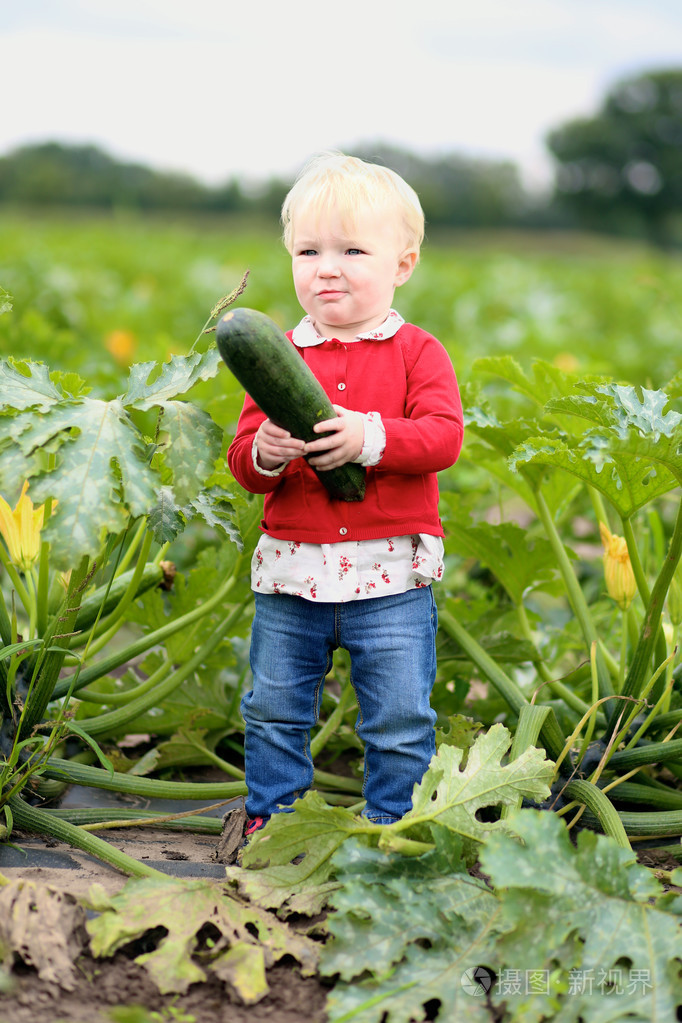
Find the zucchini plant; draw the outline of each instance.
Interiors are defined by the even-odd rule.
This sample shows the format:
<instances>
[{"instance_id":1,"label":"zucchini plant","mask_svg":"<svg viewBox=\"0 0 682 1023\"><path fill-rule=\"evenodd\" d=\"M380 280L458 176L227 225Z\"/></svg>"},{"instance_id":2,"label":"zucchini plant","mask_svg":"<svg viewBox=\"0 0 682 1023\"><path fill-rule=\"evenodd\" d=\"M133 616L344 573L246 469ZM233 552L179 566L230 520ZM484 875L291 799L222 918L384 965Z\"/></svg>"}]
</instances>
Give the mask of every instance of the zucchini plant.
<instances>
[{"instance_id":1,"label":"zucchini plant","mask_svg":"<svg viewBox=\"0 0 682 1023\"><path fill-rule=\"evenodd\" d=\"M491 689L486 713L501 715L513 725L531 704L557 719L566 738L563 742L544 725L539 737L556 764L552 797L544 803L573 822L602 828L626 846L633 840L661 845L682 835L682 741L676 737L681 721L679 627L682 536L682 415L674 406L682 395L682 380L679 374L662 391L631 387L593 376L585 381L538 360L528 376L511 356L479 359L473 366L478 376L503 382L495 412L483 389L467 391L465 458L487 477L487 501L478 488L475 503L452 491L443 495L448 555L458 566L487 573L477 599L456 599L452 588L441 609L441 664L450 656L453 671L464 664ZM494 657L495 632L503 628L524 651L522 669ZM500 411L512 395L515 414L505 419Z\"/></svg>"},{"instance_id":2,"label":"zucchini plant","mask_svg":"<svg viewBox=\"0 0 682 1023\"><path fill-rule=\"evenodd\" d=\"M110 401L93 395L76 374L50 373L45 364L15 359L0 360L0 409L4 426L0 447L0 817L4 838L16 827L55 836L105 860L128 874L150 874L150 868L123 854L79 825L116 817L117 813L53 810L38 804L74 783L161 798L188 798L226 801L245 792L243 776L237 768L226 782L207 784L164 780L116 770L103 741L122 734L146 713L154 714L174 692L200 682L202 672L217 672L230 650L230 638L249 620L248 549L258 510L230 489L231 479L220 468L222 430L204 410L180 397L217 372L221 361L213 343L200 353L195 345L189 355L131 366L126 390ZM175 574L168 550L190 524L201 526L214 543L196 556L198 573L212 572L217 582L210 592ZM206 818L192 822L193 827L218 830L221 821ZM140 609L139 599L155 600L156 616ZM234 298L234 292L215 307L212 318ZM118 816L135 817L133 812L118 811Z\"/></svg>"}]
</instances>

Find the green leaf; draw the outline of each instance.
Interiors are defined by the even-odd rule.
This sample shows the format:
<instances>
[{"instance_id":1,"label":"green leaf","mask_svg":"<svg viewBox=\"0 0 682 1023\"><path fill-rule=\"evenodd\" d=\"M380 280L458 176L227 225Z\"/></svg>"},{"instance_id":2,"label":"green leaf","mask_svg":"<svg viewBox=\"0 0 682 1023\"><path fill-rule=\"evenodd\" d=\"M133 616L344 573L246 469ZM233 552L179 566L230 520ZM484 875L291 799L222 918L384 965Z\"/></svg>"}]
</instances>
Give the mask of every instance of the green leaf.
<instances>
[{"instance_id":1,"label":"green leaf","mask_svg":"<svg viewBox=\"0 0 682 1023\"><path fill-rule=\"evenodd\" d=\"M173 540L185 529L186 521L178 505L172 487L168 486L162 486L157 490L157 502L148 514L148 527L151 531L156 542L160 545Z\"/></svg>"},{"instance_id":2,"label":"green leaf","mask_svg":"<svg viewBox=\"0 0 682 1023\"><path fill-rule=\"evenodd\" d=\"M0 315L4 314L11 311L13 307L12 301L12 297L5 289L0 286Z\"/></svg>"},{"instance_id":3,"label":"green leaf","mask_svg":"<svg viewBox=\"0 0 682 1023\"><path fill-rule=\"evenodd\" d=\"M575 846L563 821L550 814L525 809L511 817L511 828L521 842L502 834L493 835L481 852L481 865L500 895L506 935L498 947L504 961L523 969L548 970L559 964L569 985L556 1023L586 1019L593 1023L630 1018L661 1022L674 1019L682 997L679 963L682 906L675 908L652 875L636 862L635 855L606 837L586 831L580 832ZM619 970L624 983L620 992L609 987ZM526 1008L526 1015L513 1015L513 1019L539 1018ZM569 988L579 973L582 983Z\"/></svg>"},{"instance_id":4,"label":"green leaf","mask_svg":"<svg viewBox=\"0 0 682 1023\"><path fill-rule=\"evenodd\" d=\"M365 1023L377 1023L386 1017L389 1023L404 1023L424 1017L424 1003L433 999L440 1001L438 1020L491 1021L485 999L472 998L462 985L466 971L485 963L491 971L498 965L493 940L500 911L497 899L482 881L471 877L463 870L455 836L440 833L435 851L419 858L385 855L352 839L333 858L341 885L331 896L335 911L327 920L332 939L324 946L320 966L321 974L340 976L328 998L327 1009L330 1022L353 1019Z\"/></svg>"},{"instance_id":5,"label":"green leaf","mask_svg":"<svg viewBox=\"0 0 682 1023\"><path fill-rule=\"evenodd\" d=\"M591 385L584 383L580 385L586 394L556 399L548 403L547 409L576 415L595 423L599 428L591 432L585 440L592 445L595 460L600 459L604 464L613 461L615 456L642 459L653 465L662 465L680 482L682 478L682 414L672 410L666 410L670 400L666 392L641 389L641 396L633 386L609 385Z\"/></svg>"},{"instance_id":6,"label":"green leaf","mask_svg":"<svg viewBox=\"0 0 682 1023\"><path fill-rule=\"evenodd\" d=\"M201 712L198 712L167 740L159 743L154 749L155 757L153 762L145 773L167 769L177 769L192 766L202 766L215 764L209 754L215 752L215 748L225 729L215 731L211 733L205 728L196 728L196 722L201 720ZM144 773L139 771L134 773Z\"/></svg>"},{"instance_id":7,"label":"green leaf","mask_svg":"<svg viewBox=\"0 0 682 1023\"><path fill-rule=\"evenodd\" d=\"M259 949L268 968L288 954L297 960L304 975L313 975L317 966L317 948L311 940L291 930L285 923L253 906L245 906L206 881L162 881L157 878L145 878L128 882L120 892L106 899L97 891L95 906L101 914L87 923L92 954L97 957L110 956L127 943L158 927L166 932L153 951L138 956L135 961L144 966L161 993L185 992L192 983L205 981L215 958L218 972L253 1001L267 993L266 986L250 983L235 960L244 956L244 946ZM211 925L212 933L218 935L210 949L205 949L199 935L205 925ZM253 953L245 959L252 962Z\"/></svg>"},{"instance_id":8,"label":"green leaf","mask_svg":"<svg viewBox=\"0 0 682 1023\"><path fill-rule=\"evenodd\" d=\"M447 717L447 728L436 728L436 739L437 745L444 744L455 746L464 750L468 749L473 743L477 734L483 726L482 723L462 714L454 714Z\"/></svg>"},{"instance_id":9,"label":"green leaf","mask_svg":"<svg viewBox=\"0 0 682 1023\"><path fill-rule=\"evenodd\" d=\"M50 405L39 417L35 412L22 412L11 421L9 433L15 444L0 451L0 491L5 482L31 477L31 494L34 504L41 504L50 496L58 502L53 515L44 528L43 538L51 543L51 558L56 568L69 569L84 555L96 556L105 533L117 532L127 525L129 518L146 514L155 502L156 476L146 462L144 446L140 435L119 401L106 402L98 399L84 398L78 401ZM37 448L56 452L56 467L40 473L33 457Z\"/></svg>"},{"instance_id":10,"label":"green leaf","mask_svg":"<svg viewBox=\"0 0 682 1023\"><path fill-rule=\"evenodd\" d=\"M0 409L5 410L12 409L21 411L30 408L45 411L62 398L62 394L51 381L48 368L44 364L27 361L21 361L11 358L7 360L0 360Z\"/></svg>"},{"instance_id":11,"label":"green leaf","mask_svg":"<svg viewBox=\"0 0 682 1023\"><path fill-rule=\"evenodd\" d=\"M217 484L205 489L184 508L183 512L188 519L201 519L206 525L223 533L234 543L239 551L245 549L237 521L236 511L239 499L235 500L234 495Z\"/></svg>"},{"instance_id":12,"label":"green leaf","mask_svg":"<svg viewBox=\"0 0 682 1023\"><path fill-rule=\"evenodd\" d=\"M221 358L213 343L205 353L195 352L187 356L172 355L169 361L163 364L160 372L150 384L149 379L158 364L154 362L147 362L133 365L130 371L127 391L119 399L124 406L132 406L142 411L164 404L178 395L186 393L200 380L208 380L216 375L221 365Z\"/></svg>"},{"instance_id":13,"label":"green leaf","mask_svg":"<svg viewBox=\"0 0 682 1023\"><path fill-rule=\"evenodd\" d=\"M588 431L582 438L534 437L519 446L510 458L510 467L523 472L528 465L546 465L563 470L596 489L608 499L622 518L627 519L640 508L675 488L679 484L673 474L663 465L652 465L650 461L633 458L631 454L619 450L609 437Z\"/></svg>"},{"instance_id":14,"label":"green leaf","mask_svg":"<svg viewBox=\"0 0 682 1023\"><path fill-rule=\"evenodd\" d=\"M216 460L220 455L222 440L222 430L207 413L188 402L169 401L164 403L159 427L160 433L159 450L162 454L164 464L172 471L173 489L176 500L181 506L196 498L204 483L213 471Z\"/></svg>"},{"instance_id":15,"label":"green leaf","mask_svg":"<svg viewBox=\"0 0 682 1023\"><path fill-rule=\"evenodd\" d=\"M514 449L528 437L537 433L538 425L536 421L522 418L503 422L490 410L478 406L466 408L464 414L464 424L466 430L482 440L493 450L506 459L510 456Z\"/></svg>"},{"instance_id":16,"label":"green leaf","mask_svg":"<svg viewBox=\"0 0 682 1023\"><path fill-rule=\"evenodd\" d=\"M533 374L532 378L525 373L516 359L509 355L480 357L473 362L474 373L489 373L500 377L510 383L512 388L535 403L544 404L552 397L569 393L576 377L543 360L534 360L532 367Z\"/></svg>"},{"instance_id":17,"label":"green leaf","mask_svg":"<svg viewBox=\"0 0 682 1023\"><path fill-rule=\"evenodd\" d=\"M390 825L385 831L401 831L412 826L436 823L466 839L481 842L495 832L507 828L503 819L484 821L479 819L481 809L515 804L519 797L540 801L547 797L553 773L553 764L545 758L544 751L530 747L512 762L504 765L500 762L511 745L511 733L499 722L476 739L468 751L466 766L460 769L464 751L448 745L441 745L420 783L414 789L412 809L395 825Z\"/></svg>"},{"instance_id":18,"label":"green leaf","mask_svg":"<svg viewBox=\"0 0 682 1023\"><path fill-rule=\"evenodd\" d=\"M682 397L682 369L677 372L665 386L663 389L668 396L672 399Z\"/></svg>"},{"instance_id":19,"label":"green leaf","mask_svg":"<svg viewBox=\"0 0 682 1023\"><path fill-rule=\"evenodd\" d=\"M343 980L350 981L369 970L375 978L388 977L393 967L402 959L408 944L420 941L437 942L445 919L453 914L469 921L475 916L488 916L497 909L496 899L483 883L468 877L455 837L447 834L440 848L419 858L382 853L351 838L334 856L334 866L340 885L329 900L335 911L328 919L328 930L333 939L325 948L321 962L321 973L328 975L338 974Z\"/></svg>"},{"instance_id":20,"label":"green leaf","mask_svg":"<svg viewBox=\"0 0 682 1023\"><path fill-rule=\"evenodd\" d=\"M580 386L584 394L580 396L570 396L548 401L547 410L565 412L582 417L600 425L612 427L623 439L632 429L644 436L651 435L657 440L660 436L671 437L682 425L682 414L673 410L665 411L671 401L666 391L641 388L641 392L632 385L620 385L607 383L597 384L583 382Z\"/></svg>"},{"instance_id":21,"label":"green leaf","mask_svg":"<svg viewBox=\"0 0 682 1023\"><path fill-rule=\"evenodd\" d=\"M491 524L484 522L476 524L459 518L448 518L447 550L475 558L490 569L505 589L514 604L520 605L525 594L537 589L543 589L546 584L554 581L557 575L556 562L551 546L544 538L530 536L527 531L512 523Z\"/></svg>"},{"instance_id":22,"label":"green leaf","mask_svg":"<svg viewBox=\"0 0 682 1023\"><path fill-rule=\"evenodd\" d=\"M253 836L243 853L243 868L227 867L228 876L248 898L267 908L286 907L289 912L300 909L301 904L323 906L334 885L329 883L332 873L331 856L348 837L368 831L368 823L344 808L328 806L317 792L311 791L293 804L292 812L284 812L273 815L267 825ZM302 854L303 858L297 863L291 862Z\"/></svg>"}]
</instances>

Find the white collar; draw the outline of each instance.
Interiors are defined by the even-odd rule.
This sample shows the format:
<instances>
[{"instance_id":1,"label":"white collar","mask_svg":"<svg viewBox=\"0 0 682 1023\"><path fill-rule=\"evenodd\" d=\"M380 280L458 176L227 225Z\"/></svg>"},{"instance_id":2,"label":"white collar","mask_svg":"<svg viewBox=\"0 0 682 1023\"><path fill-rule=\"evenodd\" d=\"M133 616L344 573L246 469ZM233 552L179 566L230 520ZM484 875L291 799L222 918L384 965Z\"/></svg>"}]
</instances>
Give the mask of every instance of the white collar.
<instances>
[{"instance_id":1,"label":"white collar","mask_svg":"<svg viewBox=\"0 0 682 1023\"><path fill-rule=\"evenodd\" d=\"M396 311L391 309L382 324L364 333L358 334L354 340L386 340L391 338L395 335L405 322L402 316ZM293 330L292 338L297 347L308 347L320 344L328 339L319 334L310 316L305 316Z\"/></svg>"}]
</instances>

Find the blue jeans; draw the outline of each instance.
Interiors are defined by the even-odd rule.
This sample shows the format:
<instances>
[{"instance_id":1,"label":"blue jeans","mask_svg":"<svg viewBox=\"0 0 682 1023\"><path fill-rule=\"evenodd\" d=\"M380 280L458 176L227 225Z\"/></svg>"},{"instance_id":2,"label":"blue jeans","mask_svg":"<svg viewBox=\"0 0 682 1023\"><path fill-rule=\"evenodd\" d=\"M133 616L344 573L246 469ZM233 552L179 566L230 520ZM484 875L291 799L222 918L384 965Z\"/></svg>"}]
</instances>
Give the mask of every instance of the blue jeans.
<instances>
[{"instance_id":1,"label":"blue jeans","mask_svg":"<svg viewBox=\"0 0 682 1023\"><path fill-rule=\"evenodd\" d=\"M245 765L248 793L246 808L249 817L268 817L280 807L290 805L310 788L313 780L313 765L310 753L310 731L317 721L325 677L331 669L334 648L346 648L351 658L351 680L359 707L355 730L366 747L363 792L366 802L364 815L379 823L392 823L410 810L413 786L420 781L435 751L435 713L430 706L430 695L436 672L435 638L438 615L430 586L410 590L405 593L339 603L316 603L292 595L257 594L251 645L252 690L243 697L241 708L245 723Z\"/></svg>"}]
</instances>

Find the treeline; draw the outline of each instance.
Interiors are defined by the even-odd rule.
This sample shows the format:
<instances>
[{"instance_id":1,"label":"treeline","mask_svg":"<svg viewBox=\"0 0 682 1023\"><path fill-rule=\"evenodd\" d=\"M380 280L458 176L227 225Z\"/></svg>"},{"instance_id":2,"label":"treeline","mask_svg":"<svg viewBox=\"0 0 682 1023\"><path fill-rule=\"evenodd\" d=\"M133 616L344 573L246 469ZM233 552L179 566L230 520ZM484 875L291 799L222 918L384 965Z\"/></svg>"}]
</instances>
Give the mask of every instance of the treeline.
<instances>
[{"instance_id":1,"label":"treeline","mask_svg":"<svg viewBox=\"0 0 682 1023\"><path fill-rule=\"evenodd\" d=\"M220 213L259 213L276 216L291 181L272 179L262 183L261 187L245 186L236 176L217 186L206 185L187 175L164 172L137 164L121 162L93 145L67 145L55 141L21 147L0 159L0 202L42 206L55 205L109 209L206 211ZM522 222L532 207L532 199L523 190L514 164L476 161L453 155L432 161L399 149L379 145L354 151L355 155L391 166L408 179L418 191L429 223L456 226L500 226Z\"/></svg>"},{"instance_id":2,"label":"treeline","mask_svg":"<svg viewBox=\"0 0 682 1023\"><path fill-rule=\"evenodd\" d=\"M555 183L550 195L537 196L523 187L518 168L513 163L477 160L453 153L430 159L383 143L354 149L355 155L388 165L403 175L418 191L429 227L484 228L580 228L644 238L662 246L682 245L682 70L650 72L618 82L608 93L595 117L573 120L551 131L546 141L556 169ZM256 189L234 176L217 186L208 186L187 175L165 172L115 159L93 145L70 146L54 141L24 146L0 158L0 203L114 209L259 214L276 217L291 181L271 179Z\"/></svg>"}]
</instances>

